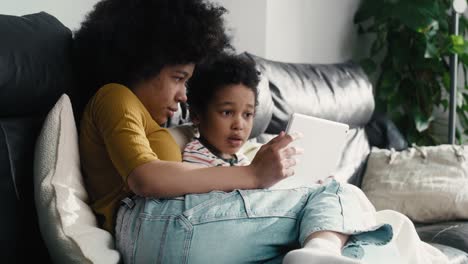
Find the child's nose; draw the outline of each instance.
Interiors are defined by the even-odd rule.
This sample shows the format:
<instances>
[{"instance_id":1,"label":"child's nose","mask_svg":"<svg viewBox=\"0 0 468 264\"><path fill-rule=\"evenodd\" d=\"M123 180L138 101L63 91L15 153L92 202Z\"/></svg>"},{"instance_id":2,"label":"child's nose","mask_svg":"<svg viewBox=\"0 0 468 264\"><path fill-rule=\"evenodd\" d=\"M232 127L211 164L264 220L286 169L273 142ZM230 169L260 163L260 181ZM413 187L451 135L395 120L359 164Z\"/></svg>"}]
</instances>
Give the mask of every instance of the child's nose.
<instances>
[{"instance_id":1,"label":"child's nose","mask_svg":"<svg viewBox=\"0 0 468 264\"><path fill-rule=\"evenodd\" d=\"M232 128L238 130L244 129L243 128L244 125L241 117L235 117L232 124Z\"/></svg>"}]
</instances>

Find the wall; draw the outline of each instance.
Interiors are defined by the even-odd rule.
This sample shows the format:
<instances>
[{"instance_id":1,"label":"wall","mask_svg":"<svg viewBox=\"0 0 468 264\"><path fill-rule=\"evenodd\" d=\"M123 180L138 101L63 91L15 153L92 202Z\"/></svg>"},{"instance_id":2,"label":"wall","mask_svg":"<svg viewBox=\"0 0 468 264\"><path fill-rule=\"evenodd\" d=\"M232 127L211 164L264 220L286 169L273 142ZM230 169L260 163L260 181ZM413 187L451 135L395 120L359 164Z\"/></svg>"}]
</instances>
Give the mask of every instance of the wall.
<instances>
[{"instance_id":1,"label":"wall","mask_svg":"<svg viewBox=\"0 0 468 264\"><path fill-rule=\"evenodd\" d=\"M340 62L350 59L354 54L357 41L357 34L352 20L354 14L358 7L360 0L257 0L253 1L243 0L216 0L230 11L227 17L227 26L233 29L234 37L234 45L239 52L247 51L270 59L293 62L302 62L325 63Z\"/></svg>"},{"instance_id":2,"label":"wall","mask_svg":"<svg viewBox=\"0 0 468 264\"><path fill-rule=\"evenodd\" d=\"M230 35L232 36L232 43L238 52L248 51L259 56L266 56L266 28L267 2L268 0L214 0L212 1L226 8L228 12L225 17L226 21L226 26Z\"/></svg>"},{"instance_id":3,"label":"wall","mask_svg":"<svg viewBox=\"0 0 468 264\"><path fill-rule=\"evenodd\" d=\"M352 18L360 0L223 0L211 0L220 4L228 10L226 17L227 27L233 38L233 44L238 52L247 51L270 59L297 62L337 62L349 59L352 55L356 40L356 36ZM98 0L1 0L0 5L0 13L12 15L22 15L41 11L45 11L57 17L61 22L72 30L77 29L86 14Z\"/></svg>"},{"instance_id":4,"label":"wall","mask_svg":"<svg viewBox=\"0 0 468 264\"><path fill-rule=\"evenodd\" d=\"M94 5L99 0L0 0L0 13L10 15L22 15L44 11L56 17L66 26L73 30L78 28L86 13L90 11Z\"/></svg>"},{"instance_id":5,"label":"wall","mask_svg":"<svg viewBox=\"0 0 468 264\"><path fill-rule=\"evenodd\" d=\"M330 63L335 62L341 62L352 57L354 47L357 38L357 34L353 22L353 16L358 6L359 0L296 0L292 1L270 0L267 7L267 43L266 56L272 59L296 62Z\"/></svg>"}]
</instances>

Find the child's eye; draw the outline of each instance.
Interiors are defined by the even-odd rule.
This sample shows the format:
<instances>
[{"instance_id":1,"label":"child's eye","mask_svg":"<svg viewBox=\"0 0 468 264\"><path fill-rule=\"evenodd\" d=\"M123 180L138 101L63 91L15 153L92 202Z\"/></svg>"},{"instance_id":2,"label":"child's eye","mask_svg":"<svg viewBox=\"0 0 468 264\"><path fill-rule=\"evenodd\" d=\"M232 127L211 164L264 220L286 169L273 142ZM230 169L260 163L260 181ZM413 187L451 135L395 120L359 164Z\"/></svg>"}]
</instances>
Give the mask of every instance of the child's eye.
<instances>
[{"instance_id":1,"label":"child's eye","mask_svg":"<svg viewBox=\"0 0 468 264\"><path fill-rule=\"evenodd\" d=\"M244 113L244 116L247 118L251 118L255 115L254 114L253 112L248 112Z\"/></svg>"},{"instance_id":2,"label":"child's eye","mask_svg":"<svg viewBox=\"0 0 468 264\"><path fill-rule=\"evenodd\" d=\"M228 116L232 115L233 112L229 110L223 110L225 111L221 111L221 114L224 116Z\"/></svg>"}]
</instances>

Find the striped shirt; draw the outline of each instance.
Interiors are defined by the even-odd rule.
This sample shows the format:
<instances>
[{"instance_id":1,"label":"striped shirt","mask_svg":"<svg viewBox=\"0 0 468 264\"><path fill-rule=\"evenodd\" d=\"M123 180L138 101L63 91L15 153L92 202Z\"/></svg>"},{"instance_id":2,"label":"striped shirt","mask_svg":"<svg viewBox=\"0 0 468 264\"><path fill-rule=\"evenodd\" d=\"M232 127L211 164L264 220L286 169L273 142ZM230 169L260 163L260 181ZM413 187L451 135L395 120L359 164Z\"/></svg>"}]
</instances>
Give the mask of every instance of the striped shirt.
<instances>
[{"instance_id":1,"label":"striped shirt","mask_svg":"<svg viewBox=\"0 0 468 264\"><path fill-rule=\"evenodd\" d=\"M182 158L183 162L187 162L191 163L198 164L208 167L225 166L245 166L250 164L250 162L246 156L241 153L237 153L235 158L229 159L223 159L214 154L197 139L194 139L186 145L184 149Z\"/></svg>"}]
</instances>

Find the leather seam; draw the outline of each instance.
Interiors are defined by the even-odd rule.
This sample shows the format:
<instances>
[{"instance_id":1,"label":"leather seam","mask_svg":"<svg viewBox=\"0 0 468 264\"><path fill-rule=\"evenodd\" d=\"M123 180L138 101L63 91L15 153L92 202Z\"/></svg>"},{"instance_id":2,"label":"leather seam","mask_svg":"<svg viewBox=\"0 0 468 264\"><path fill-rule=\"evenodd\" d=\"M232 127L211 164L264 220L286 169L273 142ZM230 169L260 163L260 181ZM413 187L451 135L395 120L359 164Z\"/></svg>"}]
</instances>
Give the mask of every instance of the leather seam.
<instances>
[{"instance_id":1,"label":"leather seam","mask_svg":"<svg viewBox=\"0 0 468 264\"><path fill-rule=\"evenodd\" d=\"M14 165L10 155L11 151L11 148L7 139L7 134L3 124L0 124L0 128L3 133L5 141L8 157L10 168L12 179L13 184L15 191L16 196L18 200L20 200L20 196L18 190L16 181L15 176L16 173Z\"/></svg>"}]
</instances>

